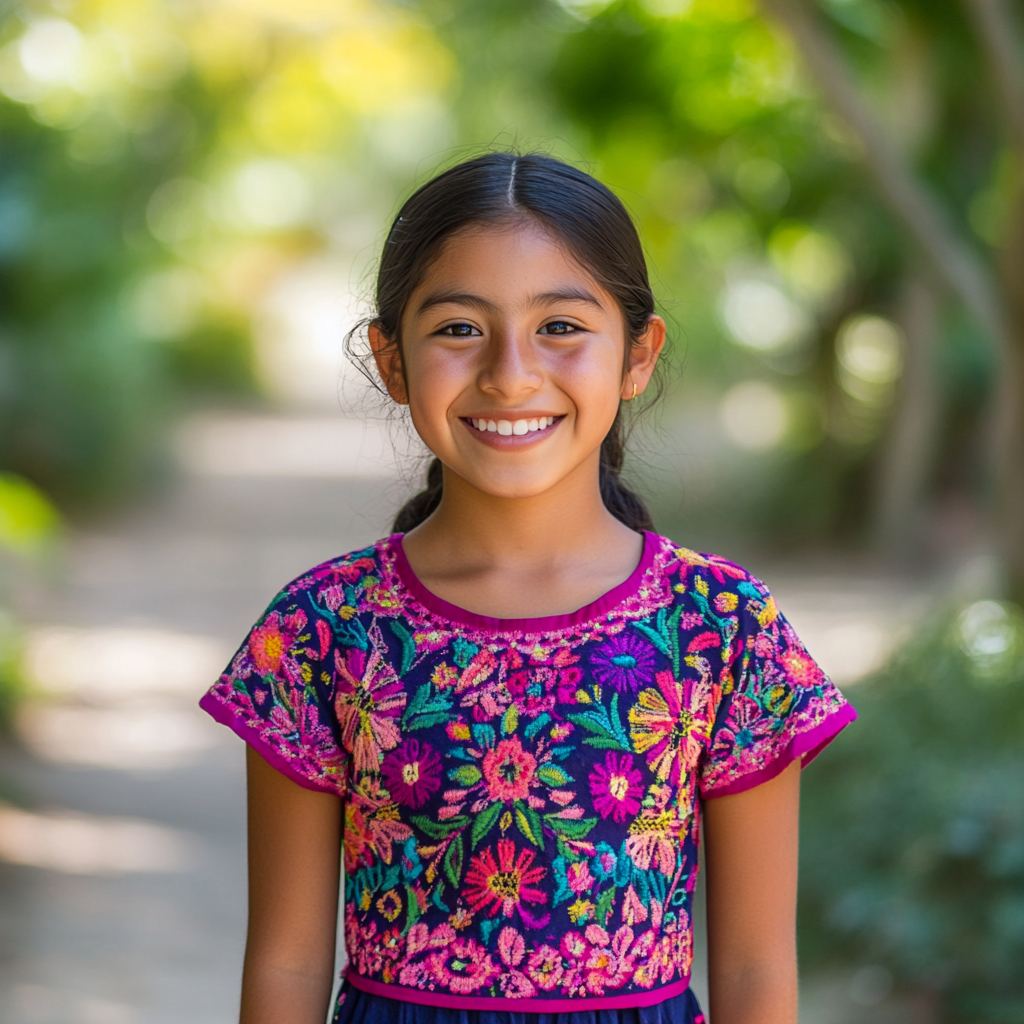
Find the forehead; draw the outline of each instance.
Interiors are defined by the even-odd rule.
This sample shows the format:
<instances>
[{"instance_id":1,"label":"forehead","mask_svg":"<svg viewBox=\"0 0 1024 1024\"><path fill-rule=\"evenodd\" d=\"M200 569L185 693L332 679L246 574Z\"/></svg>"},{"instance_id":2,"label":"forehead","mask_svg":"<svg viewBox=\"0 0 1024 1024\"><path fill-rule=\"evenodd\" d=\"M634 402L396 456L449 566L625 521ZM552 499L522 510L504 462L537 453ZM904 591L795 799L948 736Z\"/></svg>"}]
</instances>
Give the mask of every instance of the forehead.
<instances>
[{"instance_id":1,"label":"forehead","mask_svg":"<svg viewBox=\"0 0 1024 1024\"><path fill-rule=\"evenodd\" d=\"M421 292L439 285L482 288L504 292L535 290L539 281L544 283L543 291L549 291L554 284L582 284L614 303L590 272L578 262L564 242L552 231L533 218L525 217L509 221L474 223L461 228L446 239L438 255L428 268L415 292Z\"/></svg>"}]
</instances>

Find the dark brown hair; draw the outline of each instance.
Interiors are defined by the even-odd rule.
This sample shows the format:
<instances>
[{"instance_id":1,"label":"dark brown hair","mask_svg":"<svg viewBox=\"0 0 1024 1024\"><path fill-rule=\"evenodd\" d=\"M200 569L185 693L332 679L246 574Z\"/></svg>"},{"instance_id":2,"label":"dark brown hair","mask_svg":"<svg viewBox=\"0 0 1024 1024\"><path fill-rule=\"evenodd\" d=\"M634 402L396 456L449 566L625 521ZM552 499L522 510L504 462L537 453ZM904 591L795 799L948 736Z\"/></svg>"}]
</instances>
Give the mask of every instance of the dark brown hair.
<instances>
[{"instance_id":1,"label":"dark brown hair","mask_svg":"<svg viewBox=\"0 0 1024 1024\"><path fill-rule=\"evenodd\" d=\"M560 240L575 259L616 299L625 321L627 350L644 333L655 307L643 250L635 227L623 204L608 188L583 171L546 155L494 152L460 163L424 184L404 203L386 239L376 281L376 314L372 321L392 343L401 346L400 324L408 299L451 234L473 223L502 221L530 216ZM643 501L620 481L625 449L621 408L601 446L599 484L604 505L615 517L634 530L653 529L651 516ZM394 522L395 532L407 532L424 521L440 504L443 481L442 463L435 457L428 466L426 488L401 507ZM352 338L346 343L351 356Z\"/></svg>"}]
</instances>

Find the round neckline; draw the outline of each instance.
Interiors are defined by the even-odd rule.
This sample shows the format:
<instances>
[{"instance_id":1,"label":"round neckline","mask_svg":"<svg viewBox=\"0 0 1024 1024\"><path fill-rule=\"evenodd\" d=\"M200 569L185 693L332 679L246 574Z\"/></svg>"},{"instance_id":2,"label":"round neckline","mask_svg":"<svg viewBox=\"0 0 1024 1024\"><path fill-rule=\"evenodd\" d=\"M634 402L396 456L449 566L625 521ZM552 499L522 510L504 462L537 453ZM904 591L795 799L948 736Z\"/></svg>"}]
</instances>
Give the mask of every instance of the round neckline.
<instances>
[{"instance_id":1,"label":"round neckline","mask_svg":"<svg viewBox=\"0 0 1024 1024\"><path fill-rule=\"evenodd\" d=\"M388 544L394 554L395 570L409 593L427 610L453 622L479 629L501 632L540 633L566 629L599 619L637 591L642 577L653 564L656 550L656 535L646 529L643 533L644 544L639 562L627 579L587 604L572 612L548 616L521 618L501 618L481 615L447 601L430 591L414 572L404 550L402 534L395 534L388 538Z\"/></svg>"}]
</instances>

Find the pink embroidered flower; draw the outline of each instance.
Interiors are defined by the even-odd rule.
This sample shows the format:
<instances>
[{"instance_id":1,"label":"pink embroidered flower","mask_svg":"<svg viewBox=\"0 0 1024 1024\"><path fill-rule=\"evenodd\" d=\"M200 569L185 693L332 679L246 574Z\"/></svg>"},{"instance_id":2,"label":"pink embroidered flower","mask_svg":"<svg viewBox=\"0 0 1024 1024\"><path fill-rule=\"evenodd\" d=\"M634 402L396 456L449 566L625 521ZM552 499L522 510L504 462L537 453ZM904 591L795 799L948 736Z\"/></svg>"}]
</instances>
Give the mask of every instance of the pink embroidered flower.
<instances>
[{"instance_id":1,"label":"pink embroidered flower","mask_svg":"<svg viewBox=\"0 0 1024 1024\"><path fill-rule=\"evenodd\" d=\"M536 988L519 966L525 958L526 948L524 939L513 927L507 926L499 933L497 946L502 961L506 968L499 979L499 989L508 996L514 998L530 997L536 995Z\"/></svg>"},{"instance_id":2,"label":"pink embroidered flower","mask_svg":"<svg viewBox=\"0 0 1024 1024\"><path fill-rule=\"evenodd\" d=\"M497 855L489 848L474 856L465 877L465 896L470 901L470 913L487 908L490 917L500 912L506 917L511 917L517 910L528 923L536 923L522 903L544 904L548 896L536 886L547 872L544 867L534 866L535 854L529 850L520 850L517 855L514 841L503 838L496 843Z\"/></svg>"},{"instance_id":3,"label":"pink embroidered flower","mask_svg":"<svg viewBox=\"0 0 1024 1024\"><path fill-rule=\"evenodd\" d=\"M456 938L443 950L430 953L424 961L424 973L427 978L457 994L469 994L490 984L501 973L484 946L469 937Z\"/></svg>"},{"instance_id":4,"label":"pink embroidered flower","mask_svg":"<svg viewBox=\"0 0 1024 1024\"><path fill-rule=\"evenodd\" d=\"M793 682L798 686L804 688L812 688L821 684L823 680L823 673L816 663L804 652L795 648L790 648L777 660Z\"/></svg>"},{"instance_id":5,"label":"pink embroidered flower","mask_svg":"<svg viewBox=\"0 0 1024 1024\"><path fill-rule=\"evenodd\" d=\"M271 612L261 624L252 630L248 643L248 650L257 671L262 676L278 673L282 665L282 661L307 622L307 617L303 611L297 610L283 617L278 611Z\"/></svg>"},{"instance_id":6,"label":"pink embroidered flower","mask_svg":"<svg viewBox=\"0 0 1024 1024\"><path fill-rule=\"evenodd\" d=\"M615 822L621 824L639 811L643 792L641 772L634 767L633 758L628 754L618 755L612 751L607 751L604 765L597 764L589 775L591 793L595 809L605 818L612 817Z\"/></svg>"},{"instance_id":7,"label":"pink embroidered flower","mask_svg":"<svg viewBox=\"0 0 1024 1024\"><path fill-rule=\"evenodd\" d=\"M352 753L354 766L357 772L379 771L382 752L396 747L401 737L398 719L406 705L406 693L391 664L381 654L375 643L368 654L358 649L346 649L344 657L336 650L336 671L337 685L335 705L343 746Z\"/></svg>"},{"instance_id":8,"label":"pink embroidered flower","mask_svg":"<svg viewBox=\"0 0 1024 1024\"><path fill-rule=\"evenodd\" d=\"M594 995L603 995L607 989L619 988L628 982L633 974L634 960L629 951L634 935L632 928L624 925L617 930L612 939L604 929L595 924L587 925L585 936L591 947L584 964L586 974L585 983L588 992Z\"/></svg>"},{"instance_id":9,"label":"pink embroidered flower","mask_svg":"<svg viewBox=\"0 0 1024 1024\"><path fill-rule=\"evenodd\" d=\"M537 987L545 991L550 991L558 986L563 976L562 957L560 951L544 943L531 954L527 963L527 973Z\"/></svg>"},{"instance_id":10,"label":"pink embroidered flower","mask_svg":"<svg viewBox=\"0 0 1024 1024\"><path fill-rule=\"evenodd\" d=\"M482 763L483 774L492 800L500 800L508 803L526 798L536 769L536 759L531 753L523 749L518 735L511 738L503 740L485 754Z\"/></svg>"},{"instance_id":11,"label":"pink embroidered flower","mask_svg":"<svg viewBox=\"0 0 1024 1024\"><path fill-rule=\"evenodd\" d=\"M653 864L665 877L670 875L676 870L676 858L679 847L678 837L681 824L673 808L656 814L641 814L629 827L626 848L636 867L642 870L649 870Z\"/></svg>"},{"instance_id":12,"label":"pink embroidered flower","mask_svg":"<svg viewBox=\"0 0 1024 1024\"><path fill-rule=\"evenodd\" d=\"M394 799L400 804L416 808L422 807L441 786L442 763L439 754L428 744L410 738L398 748L385 756L381 769L385 784Z\"/></svg>"},{"instance_id":13,"label":"pink embroidered flower","mask_svg":"<svg viewBox=\"0 0 1024 1024\"><path fill-rule=\"evenodd\" d=\"M591 873L588 862L584 861L570 864L567 870L567 879L569 888L576 894L590 890L596 881Z\"/></svg>"}]
</instances>

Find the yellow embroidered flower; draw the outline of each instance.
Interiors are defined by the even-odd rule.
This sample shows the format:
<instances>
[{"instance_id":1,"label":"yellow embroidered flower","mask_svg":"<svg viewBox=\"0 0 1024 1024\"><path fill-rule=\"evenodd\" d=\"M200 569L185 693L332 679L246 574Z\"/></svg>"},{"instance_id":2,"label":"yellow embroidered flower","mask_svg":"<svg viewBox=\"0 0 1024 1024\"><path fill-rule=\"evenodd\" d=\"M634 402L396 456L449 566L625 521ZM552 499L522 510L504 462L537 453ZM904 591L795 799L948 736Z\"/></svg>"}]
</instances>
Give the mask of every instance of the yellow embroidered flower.
<instances>
[{"instance_id":1,"label":"yellow embroidered flower","mask_svg":"<svg viewBox=\"0 0 1024 1024\"><path fill-rule=\"evenodd\" d=\"M577 899L568 909L568 913L570 918L573 923L578 925L591 919L595 910L595 906L590 900Z\"/></svg>"},{"instance_id":2,"label":"yellow embroidered flower","mask_svg":"<svg viewBox=\"0 0 1024 1024\"><path fill-rule=\"evenodd\" d=\"M376 908L385 918L389 922L395 920L399 915L403 908L402 900L395 889L391 889L376 901Z\"/></svg>"},{"instance_id":3,"label":"yellow embroidered flower","mask_svg":"<svg viewBox=\"0 0 1024 1024\"><path fill-rule=\"evenodd\" d=\"M721 613L728 613L733 611L737 608L739 601L737 594L729 592L722 592L716 596L714 603L716 610Z\"/></svg>"}]
</instances>

